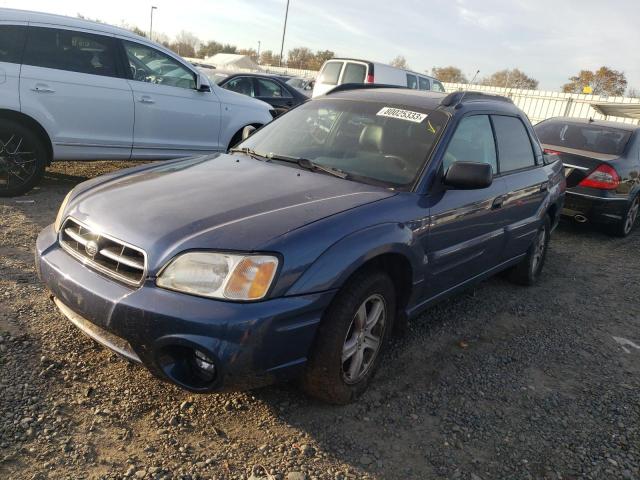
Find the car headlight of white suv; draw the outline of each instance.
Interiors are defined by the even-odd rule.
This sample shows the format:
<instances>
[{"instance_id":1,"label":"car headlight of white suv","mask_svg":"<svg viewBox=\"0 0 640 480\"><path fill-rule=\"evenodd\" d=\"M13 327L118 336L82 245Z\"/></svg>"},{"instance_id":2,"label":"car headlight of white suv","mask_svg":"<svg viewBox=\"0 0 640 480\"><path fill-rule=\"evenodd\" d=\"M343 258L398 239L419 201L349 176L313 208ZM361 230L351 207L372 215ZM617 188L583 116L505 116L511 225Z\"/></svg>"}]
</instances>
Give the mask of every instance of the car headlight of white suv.
<instances>
[{"instance_id":1,"label":"car headlight of white suv","mask_svg":"<svg viewBox=\"0 0 640 480\"><path fill-rule=\"evenodd\" d=\"M156 280L157 287L205 297L232 300L251 301L263 299L268 292L276 273L279 261L277 257L269 255L236 254L199 251L194 251L181 254L172 259L161 271Z\"/></svg>"}]
</instances>

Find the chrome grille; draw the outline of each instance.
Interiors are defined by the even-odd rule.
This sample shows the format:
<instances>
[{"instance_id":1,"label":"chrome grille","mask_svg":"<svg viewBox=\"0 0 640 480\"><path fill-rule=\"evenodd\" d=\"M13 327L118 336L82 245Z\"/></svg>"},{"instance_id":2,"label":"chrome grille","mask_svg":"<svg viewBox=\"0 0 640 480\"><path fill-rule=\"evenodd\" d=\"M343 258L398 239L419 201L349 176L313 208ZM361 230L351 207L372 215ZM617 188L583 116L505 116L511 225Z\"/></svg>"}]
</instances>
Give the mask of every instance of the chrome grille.
<instances>
[{"instance_id":1,"label":"chrome grille","mask_svg":"<svg viewBox=\"0 0 640 480\"><path fill-rule=\"evenodd\" d=\"M59 238L60 245L70 254L87 265L106 275L131 285L140 285L144 279L146 268L146 257L143 250L101 233L93 231L88 227L74 219L68 218L64 223L60 231Z\"/></svg>"}]
</instances>

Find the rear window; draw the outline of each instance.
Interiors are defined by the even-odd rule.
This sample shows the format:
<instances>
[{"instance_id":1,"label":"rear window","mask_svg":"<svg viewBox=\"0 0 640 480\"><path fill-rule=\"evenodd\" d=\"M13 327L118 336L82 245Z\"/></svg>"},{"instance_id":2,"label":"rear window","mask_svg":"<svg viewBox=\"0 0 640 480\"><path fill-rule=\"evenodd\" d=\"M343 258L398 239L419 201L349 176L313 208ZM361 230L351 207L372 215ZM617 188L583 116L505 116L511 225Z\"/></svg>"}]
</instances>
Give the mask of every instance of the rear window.
<instances>
[{"instance_id":1,"label":"rear window","mask_svg":"<svg viewBox=\"0 0 640 480\"><path fill-rule=\"evenodd\" d=\"M537 135L542 143L567 148L611 155L621 155L624 151L629 140L632 132L627 130L618 129L614 127L608 127L589 124L580 124L565 122L545 122L538 124L535 128Z\"/></svg>"},{"instance_id":2,"label":"rear window","mask_svg":"<svg viewBox=\"0 0 640 480\"><path fill-rule=\"evenodd\" d=\"M25 40L25 27L21 26L7 25L0 25L0 62L15 63L21 63Z\"/></svg>"},{"instance_id":3,"label":"rear window","mask_svg":"<svg viewBox=\"0 0 640 480\"><path fill-rule=\"evenodd\" d=\"M341 84L342 83L364 83L366 74L366 66L364 65L353 63L348 63L346 64Z\"/></svg>"},{"instance_id":4,"label":"rear window","mask_svg":"<svg viewBox=\"0 0 640 480\"><path fill-rule=\"evenodd\" d=\"M50 28L30 27L24 55L23 63L28 65L105 76L117 76L115 49L115 43L112 38L69 30L62 30Z\"/></svg>"},{"instance_id":5,"label":"rear window","mask_svg":"<svg viewBox=\"0 0 640 480\"><path fill-rule=\"evenodd\" d=\"M326 63L319 77L318 82L324 84L333 85L337 85L340 73L343 63L341 62L330 62Z\"/></svg>"},{"instance_id":6,"label":"rear window","mask_svg":"<svg viewBox=\"0 0 640 480\"><path fill-rule=\"evenodd\" d=\"M373 101L361 102L332 98L327 98L305 103L265 126L245 141L239 146L252 148L260 155L272 154L307 159L321 165L339 169L349 174L357 181L395 187L409 186L420 173L448 120L448 116L443 112L425 110L415 106L379 103Z\"/></svg>"}]
</instances>

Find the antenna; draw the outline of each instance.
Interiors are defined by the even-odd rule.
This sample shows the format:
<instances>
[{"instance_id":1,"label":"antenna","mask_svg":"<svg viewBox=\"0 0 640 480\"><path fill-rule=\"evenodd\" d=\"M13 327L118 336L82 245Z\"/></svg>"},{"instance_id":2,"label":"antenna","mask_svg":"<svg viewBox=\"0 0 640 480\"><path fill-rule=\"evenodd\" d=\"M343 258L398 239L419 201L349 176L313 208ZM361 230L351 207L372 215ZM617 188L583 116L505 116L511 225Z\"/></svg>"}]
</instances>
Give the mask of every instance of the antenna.
<instances>
[{"instance_id":1,"label":"antenna","mask_svg":"<svg viewBox=\"0 0 640 480\"><path fill-rule=\"evenodd\" d=\"M463 92L458 101L454 106L454 108L458 106L462 101L468 90L467 90ZM472 85L478 75L480 71L481 70L477 70L475 74L470 83Z\"/></svg>"}]
</instances>

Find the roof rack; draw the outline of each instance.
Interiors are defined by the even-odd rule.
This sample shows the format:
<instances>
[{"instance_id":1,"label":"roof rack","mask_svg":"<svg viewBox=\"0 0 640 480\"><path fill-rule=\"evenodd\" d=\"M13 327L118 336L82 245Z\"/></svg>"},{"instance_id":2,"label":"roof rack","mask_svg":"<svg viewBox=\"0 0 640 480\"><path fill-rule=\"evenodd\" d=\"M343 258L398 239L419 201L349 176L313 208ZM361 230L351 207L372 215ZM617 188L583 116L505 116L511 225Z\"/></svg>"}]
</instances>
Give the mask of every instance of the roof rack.
<instances>
[{"instance_id":1,"label":"roof rack","mask_svg":"<svg viewBox=\"0 0 640 480\"><path fill-rule=\"evenodd\" d=\"M482 92L464 91L457 91L449 94L439 103L443 106L454 106L460 103L464 99L465 101L470 100L490 100L501 101L514 104L511 99L503 96L488 94Z\"/></svg>"},{"instance_id":2,"label":"roof rack","mask_svg":"<svg viewBox=\"0 0 640 480\"><path fill-rule=\"evenodd\" d=\"M335 93L346 91L362 89L392 88L403 89L407 89L407 87L402 86L385 84L365 83L347 83L336 86L324 95L329 95Z\"/></svg>"}]
</instances>

